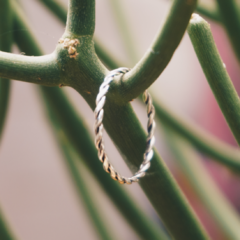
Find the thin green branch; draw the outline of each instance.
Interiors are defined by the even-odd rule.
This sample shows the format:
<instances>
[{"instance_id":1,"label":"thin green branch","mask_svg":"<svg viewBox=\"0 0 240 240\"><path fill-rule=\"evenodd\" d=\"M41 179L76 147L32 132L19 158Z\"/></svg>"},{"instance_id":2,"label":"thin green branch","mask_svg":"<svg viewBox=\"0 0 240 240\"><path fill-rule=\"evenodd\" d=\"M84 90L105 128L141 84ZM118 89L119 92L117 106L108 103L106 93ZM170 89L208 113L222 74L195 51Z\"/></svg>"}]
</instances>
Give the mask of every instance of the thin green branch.
<instances>
[{"instance_id":1,"label":"thin green branch","mask_svg":"<svg viewBox=\"0 0 240 240\"><path fill-rule=\"evenodd\" d=\"M99 236L100 239L104 240L108 240L115 239L111 234L111 232L106 225L106 221L104 219L104 215L100 213L99 209L96 205L96 203L93 199L94 195L88 187L87 183L83 178L81 173L81 169L78 169L77 162L76 163L77 157L74 151L70 145L67 138L64 133L59 123L58 119L52 110L45 98L44 98L48 117L52 124L51 124L54 130L54 134L58 143L60 149L63 153L64 157L64 161L69 171L71 178L76 189L77 194L80 200L82 199L86 210L92 221L94 227Z\"/></svg>"},{"instance_id":2,"label":"thin green branch","mask_svg":"<svg viewBox=\"0 0 240 240\"><path fill-rule=\"evenodd\" d=\"M56 88L52 88L42 87L41 89L48 100L53 111L55 111L67 137L75 148L81 158L94 175L100 184L123 215L128 222L143 239L167 240L168 238L164 232L150 219L144 214L139 206L132 200L118 183L110 180L108 175L102 170L102 166L98 159L96 150L92 140L87 130L86 126L76 113L71 104L68 102L66 97L60 89ZM25 36L19 35L15 35L15 40L21 50L31 55L42 55L42 51L31 34L31 32L27 24L19 19L21 24L27 29L29 34Z\"/></svg>"},{"instance_id":3,"label":"thin green branch","mask_svg":"<svg viewBox=\"0 0 240 240\"><path fill-rule=\"evenodd\" d=\"M188 28L188 32L196 53L203 70L211 88L220 107L230 128L238 143L240 146L240 101L238 95L226 70L226 67L221 58L219 54L213 38L209 24L198 15L194 14L191 20Z\"/></svg>"},{"instance_id":4,"label":"thin green branch","mask_svg":"<svg viewBox=\"0 0 240 240\"><path fill-rule=\"evenodd\" d=\"M27 82L34 83L47 86L57 86L61 83L59 79L59 72L58 67L56 62L56 58L55 54L52 54L39 57L33 57L14 54L2 52L0 50L0 77L14 79Z\"/></svg>"},{"instance_id":5,"label":"thin green branch","mask_svg":"<svg viewBox=\"0 0 240 240\"><path fill-rule=\"evenodd\" d=\"M219 8L220 13L225 27L229 37L235 53L238 59L239 62L240 60L240 14L239 8L235 0L217 0Z\"/></svg>"},{"instance_id":6,"label":"thin green branch","mask_svg":"<svg viewBox=\"0 0 240 240\"><path fill-rule=\"evenodd\" d=\"M88 35L92 36L94 34L95 26L95 0L69 0L68 11L67 20L66 33L64 34L77 37L81 36Z\"/></svg>"},{"instance_id":7,"label":"thin green branch","mask_svg":"<svg viewBox=\"0 0 240 240\"><path fill-rule=\"evenodd\" d=\"M4 0L0 2L0 50L7 52L11 52L12 40L13 18L13 16L10 1L8 0ZM6 79L0 79L0 138L2 137L2 133L4 126L5 121L8 107L9 96L10 92L10 81Z\"/></svg>"},{"instance_id":8,"label":"thin green branch","mask_svg":"<svg viewBox=\"0 0 240 240\"><path fill-rule=\"evenodd\" d=\"M219 226L220 231L223 232L227 239L240 239L240 220L239 216L226 198L221 192L216 185L206 170L201 162L202 160L191 147L189 143L180 138L171 131L167 130L165 136L168 141L171 150L175 156L177 163L182 170L184 175L188 178L190 184L192 185L198 196L211 214L211 215Z\"/></svg>"},{"instance_id":9,"label":"thin green branch","mask_svg":"<svg viewBox=\"0 0 240 240\"><path fill-rule=\"evenodd\" d=\"M127 102L137 97L154 82L163 71L171 59L182 38L184 34L190 19L191 15L195 8L197 0L185 1L187 0L175 0L173 3L165 22L146 54L143 57L129 73L125 74L121 81L110 87L113 89L114 93L119 95L119 99L123 99L124 102Z\"/></svg>"}]
</instances>

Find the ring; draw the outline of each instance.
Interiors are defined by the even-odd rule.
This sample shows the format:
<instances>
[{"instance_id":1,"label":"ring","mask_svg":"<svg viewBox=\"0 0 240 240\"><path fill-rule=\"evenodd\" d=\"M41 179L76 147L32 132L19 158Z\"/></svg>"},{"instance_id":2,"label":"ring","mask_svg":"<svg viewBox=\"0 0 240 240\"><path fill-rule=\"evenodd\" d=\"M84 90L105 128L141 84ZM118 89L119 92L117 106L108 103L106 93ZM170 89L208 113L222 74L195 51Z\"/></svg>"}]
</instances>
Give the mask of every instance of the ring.
<instances>
[{"instance_id":1,"label":"ring","mask_svg":"<svg viewBox=\"0 0 240 240\"><path fill-rule=\"evenodd\" d=\"M103 108L105 104L106 100L106 95L109 89L111 83L114 79L115 76L121 75L126 73L130 71L130 69L122 67L109 72L109 73L105 78L99 89L99 92L96 99L96 107L94 112L95 118L95 122L94 126L95 132L95 145L98 151L98 156L99 160L103 163L104 170L110 174L112 178L122 184L130 184L134 182L138 182L140 178L144 177L147 171L150 167L150 162L153 156L154 152L152 148L155 142L154 132L155 126L154 116L155 114L155 109L152 103L152 99L149 93L145 90L143 94L143 98L144 102L147 106L147 110L148 118L147 128L148 134L146 142L146 148L145 152L143 156L143 161L139 169L132 177L128 178L122 176L114 170L113 166L109 163L108 158L105 152L104 147L102 136L103 136L103 122L102 124L104 114L104 110Z\"/></svg>"}]
</instances>

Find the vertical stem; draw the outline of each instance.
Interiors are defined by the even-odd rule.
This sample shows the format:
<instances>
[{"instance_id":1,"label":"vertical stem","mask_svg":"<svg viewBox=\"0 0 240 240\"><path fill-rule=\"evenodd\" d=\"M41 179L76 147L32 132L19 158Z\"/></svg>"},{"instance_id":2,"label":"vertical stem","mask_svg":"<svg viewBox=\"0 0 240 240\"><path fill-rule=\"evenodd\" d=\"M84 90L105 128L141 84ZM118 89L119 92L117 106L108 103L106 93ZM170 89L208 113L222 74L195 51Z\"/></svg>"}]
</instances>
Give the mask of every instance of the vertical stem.
<instances>
[{"instance_id":1,"label":"vertical stem","mask_svg":"<svg viewBox=\"0 0 240 240\"><path fill-rule=\"evenodd\" d=\"M79 36L89 35L92 36L94 32L95 28L95 0L69 0L68 11L67 19L66 34L70 34L76 37Z\"/></svg>"},{"instance_id":2,"label":"vertical stem","mask_svg":"<svg viewBox=\"0 0 240 240\"><path fill-rule=\"evenodd\" d=\"M13 19L12 12L9 0L4 0L0 1L0 50L7 52L10 52L12 44L12 37ZM9 96L10 90L10 81L6 79L0 79L0 138L1 138L4 125L6 117L6 115L8 107Z\"/></svg>"},{"instance_id":3,"label":"vertical stem","mask_svg":"<svg viewBox=\"0 0 240 240\"><path fill-rule=\"evenodd\" d=\"M239 97L227 72L226 67L223 62L219 54L213 38L209 24L199 16L196 14L194 14L191 20L188 28L188 32L200 63L211 88L220 107L230 128L238 143L240 146L240 102Z\"/></svg>"}]
</instances>

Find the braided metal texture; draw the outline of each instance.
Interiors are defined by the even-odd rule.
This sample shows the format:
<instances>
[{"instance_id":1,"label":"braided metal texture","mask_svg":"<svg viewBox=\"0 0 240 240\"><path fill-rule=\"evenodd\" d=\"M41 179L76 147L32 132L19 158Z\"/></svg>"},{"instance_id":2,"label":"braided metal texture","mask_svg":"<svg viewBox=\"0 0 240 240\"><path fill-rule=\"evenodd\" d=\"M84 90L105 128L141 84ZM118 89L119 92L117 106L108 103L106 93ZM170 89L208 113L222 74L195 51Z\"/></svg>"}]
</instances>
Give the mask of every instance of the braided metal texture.
<instances>
[{"instance_id":1,"label":"braided metal texture","mask_svg":"<svg viewBox=\"0 0 240 240\"><path fill-rule=\"evenodd\" d=\"M109 89L111 83L114 79L114 77L119 75L124 74L131 69L125 68L119 68L110 72L105 78L99 89L99 93L96 99L96 107L94 112L95 116L95 123L94 127L95 131L95 145L98 151L99 160L103 163L103 167L105 171L109 173L112 178L122 184L130 184L134 182L138 182L140 178L144 177L147 171L150 167L150 162L152 158L154 153L152 148L155 142L154 134L155 124L154 117L155 113L155 109L152 104L152 100L150 94L145 90L143 97L144 102L147 106L147 110L148 118L147 128L148 134L146 142L146 148L145 152L143 156L143 161L139 169L133 176L129 178L121 176L120 174L115 171L113 167L109 162L108 158L105 152L104 147L102 136L103 136L103 125L102 120L103 122L104 111L103 107L104 107L106 99L106 95Z\"/></svg>"}]
</instances>

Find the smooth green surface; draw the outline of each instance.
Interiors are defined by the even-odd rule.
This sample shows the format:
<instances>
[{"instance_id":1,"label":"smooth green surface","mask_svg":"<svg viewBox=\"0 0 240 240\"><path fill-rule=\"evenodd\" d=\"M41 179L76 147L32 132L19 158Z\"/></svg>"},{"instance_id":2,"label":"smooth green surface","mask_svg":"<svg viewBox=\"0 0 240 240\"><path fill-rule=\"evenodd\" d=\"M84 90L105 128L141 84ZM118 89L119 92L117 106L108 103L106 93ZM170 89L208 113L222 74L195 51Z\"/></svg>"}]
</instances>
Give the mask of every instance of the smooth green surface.
<instances>
[{"instance_id":1,"label":"smooth green surface","mask_svg":"<svg viewBox=\"0 0 240 240\"><path fill-rule=\"evenodd\" d=\"M88 133L86 125L80 117L76 113L72 106L68 101L62 90L58 88L54 88L42 87L41 89L43 93L48 101L49 105L58 117L59 120L64 131L71 143L87 166L94 175L100 184L111 199L128 222L139 235L144 239L168 240L168 238L161 228L154 223L128 195L120 185L116 182L111 180L109 176L103 171L102 166L98 159L96 150L93 141ZM16 27L22 26L26 29L29 29L28 35L17 35L18 31L16 31L15 40L21 50L26 52L26 54L37 55L42 55L42 52L36 41L32 35L30 30L27 24L21 16L16 23Z\"/></svg>"},{"instance_id":2,"label":"smooth green surface","mask_svg":"<svg viewBox=\"0 0 240 240\"><path fill-rule=\"evenodd\" d=\"M111 231L108 227L105 220L105 215L101 214L97 204L96 200L94 201L93 197L97 200L97 196L92 193L87 182L81 175L81 169L79 173L78 165L76 161L79 160L71 146L62 129L60 123L59 125L58 119L52 110L49 106L47 101L45 101L46 108L48 117L52 124L51 125L53 128L56 141L58 142L59 148L63 154L63 158L66 166L69 172L69 174L75 187L78 196L83 202L85 208L89 216L98 235L99 239L106 240L111 240L116 238L111 235Z\"/></svg>"},{"instance_id":3,"label":"smooth green surface","mask_svg":"<svg viewBox=\"0 0 240 240\"><path fill-rule=\"evenodd\" d=\"M238 6L236 0L215 0L217 1L222 20L229 37L234 50L234 52L238 59L239 62L240 60L240 11Z\"/></svg>"},{"instance_id":4,"label":"smooth green surface","mask_svg":"<svg viewBox=\"0 0 240 240\"><path fill-rule=\"evenodd\" d=\"M228 74L225 66L219 54L213 38L209 24L198 15L194 15L194 17L192 18L188 27L188 32L194 48L200 63L211 88L228 124L239 145L240 143L240 101L237 93Z\"/></svg>"},{"instance_id":5,"label":"smooth green surface","mask_svg":"<svg viewBox=\"0 0 240 240\"><path fill-rule=\"evenodd\" d=\"M171 150L175 156L176 161L178 165L182 170L184 175L188 178L189 182L193 187L198 196L211 215L214 219L218 226L221 232L223 232L227 239L236 240L240 239L240 218L238 214L234 208L223 194L216 185L205 168L200 157L191 147L191 145L170 131L166 131L165 137L168 141Z\"/></svg>"}]
</instances>

